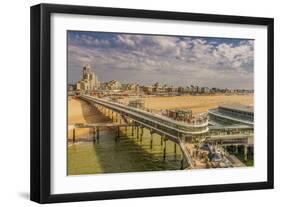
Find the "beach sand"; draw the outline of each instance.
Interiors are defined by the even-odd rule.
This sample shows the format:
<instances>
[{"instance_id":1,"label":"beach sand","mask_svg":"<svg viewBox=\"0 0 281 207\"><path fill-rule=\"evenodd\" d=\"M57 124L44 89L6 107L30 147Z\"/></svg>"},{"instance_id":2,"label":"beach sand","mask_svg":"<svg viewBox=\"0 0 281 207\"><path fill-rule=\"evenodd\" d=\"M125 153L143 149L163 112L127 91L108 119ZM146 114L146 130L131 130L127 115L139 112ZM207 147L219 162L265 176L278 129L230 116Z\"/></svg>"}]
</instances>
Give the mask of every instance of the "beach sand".
<instances>
[{"instance_id":1,"label":"beach sand","mask_svg":"<svg viewBox=\"0 0 281 207\"><path fill-rule=\"evenodd\" d=\"M253 105L253 95L224 95L194 96L188 95L190 96L184 96L162 97L154 97L142 98L145 102L145 108L152 109L152 110L171 109L192 109L193 113L196 114L204 112L207 112L208 109L215 108L222 104L226 104L237 103L245 105ZM122 100L123 102L127 102L130 100L126 99L128 100Z\"/></svg>"},{"instance_id":2,"label":"beach sand","mask_svg":"<svg viewBox=\"0 0 281 207\"><path fill-rule=\"evenodd\" d=\"M80 99L72 98L71 97L68 101L68 123L69 125L77 123L101 123L112 122L109 118L105 116L99 111L94 107L93 107L88 103L87 102ZM76 129L76 133L75 131L76 137L77 137L81 139L85 138L86 139L90 136L91 130L92 129ZM72 141L72 130L68 130L68 139Z\"/></svg>"}]
</instances>

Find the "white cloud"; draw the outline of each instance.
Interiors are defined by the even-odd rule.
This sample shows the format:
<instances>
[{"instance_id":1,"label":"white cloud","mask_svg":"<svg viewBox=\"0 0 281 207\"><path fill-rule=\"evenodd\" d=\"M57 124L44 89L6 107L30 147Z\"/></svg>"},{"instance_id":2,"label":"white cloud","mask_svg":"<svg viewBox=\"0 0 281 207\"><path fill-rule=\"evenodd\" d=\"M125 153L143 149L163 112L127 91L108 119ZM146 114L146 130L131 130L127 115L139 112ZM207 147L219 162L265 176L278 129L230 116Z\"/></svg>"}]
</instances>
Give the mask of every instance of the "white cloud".
<instances>
[{"instance_id":1,"label":"white cloud","mask_svg":"<svg viewBox=\"0 0 281 207\"><path fill-rule=\"evenodd\" d=\"M224 86L231 85L238 87L240 86L249 88L253 88L253 75L254 41L247 40L235 41L235 44L231 41L216 38L216 40L204 38L199 38L163 36L135 35L120 34L116 35L107 34L107 38L97 38L93 35L87 35L83 34L70 38L68 47L69 61L70 78L74 81L80 77L76 77L83 64L91 64L104 80L114 79L114 75L118 74L122 74L123 81L126 81L126 77L133 78L127 74L135 73L134 79L138 78L141 82L143 78L150 79L148 74L154 74L151 79L147 81L178 82L178 85L190 85L192 81L211 86L218 85ZM154 80L158 75L163 80Z\"/></svg>"}]
</instances>

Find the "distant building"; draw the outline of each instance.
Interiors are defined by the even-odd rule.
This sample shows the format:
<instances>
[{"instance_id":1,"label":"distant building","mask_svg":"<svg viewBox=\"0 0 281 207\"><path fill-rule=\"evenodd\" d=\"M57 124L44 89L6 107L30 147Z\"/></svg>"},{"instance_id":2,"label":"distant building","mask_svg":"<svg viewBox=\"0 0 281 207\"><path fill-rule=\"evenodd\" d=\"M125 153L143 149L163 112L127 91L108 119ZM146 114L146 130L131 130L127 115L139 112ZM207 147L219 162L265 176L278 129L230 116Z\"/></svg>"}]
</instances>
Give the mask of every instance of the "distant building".
<instances>
[{"instance_id":1,"label":"distant building","mask_svg":"<svg viewBox=\"0 0 281 207\"><path fill-rule=\"evenodd\" d=\"M154 92L158 92L160 87L159 83L157 81L152 87L152 91Z\"/></svg>"},{"instance_id":2,"label":"distant building","mask_svg":"<svg viewBox=\"0 0 281 207\"><path fill-rule=\"evenodd\" d=\"M111 80L110 82L106 83L106 89L111 90L119 90L123 87L122 86L121 82L120 82L116 80Z\"/></svg>"},{"instance_id":3,"label":"distant building","mask_svg":"<svg viewBox=\"0 0 281 207\"><path fill-rule=\"evenodd\" d=\"M68 85L67 88L68 91L73 91L74 89L73 85Z\"/></svg>"},{"instance_id":4,"label":"distant building","mask_svg":"<svg viewBox=\"0 0 281 207\"><path fill-rule=\"evenodd\" d=\"M179 93L184 93L185 92L185 88L183 87L178 87L178 89L177 89Z\"/></svg>"},{"instance_id":5,"label":"distant building","mask_svg":"<svg viewBox=\"0 0 281 207\"><path fill-rule=\"evenodd\" d=\"M193 93L199 93L200 91L200 90L199 86L195 86L191 85L190 88L190 92Z\"/></svg>"},{"instance_id":6,"label":"distant building","mask_svg":"<svg viewBox=\"0 0 281 207\"><path fill-rule=\"evenodd\" d=\"M202 87L201 89L201 93L210 93L210 89L207 87Z\"/></svg>"},{"instance_id":7,"label":"distant building","mask_svg":"<svg viewBox=\"0 0 281 207\"><path fill-rule=\"evenodd\" d=\"M190 88L188 86L184 88L184 92L187 93L191 92L190 91Z\"/></svg>"},{"instance_id":8,"label":"distant building","mask_svg":"<svg viewBox=\"0 0 281 207\"><path fill-rule=\"evenodd\" d=\"M140 88L140 86L138 84L134 83L130 84L125 84L125 89L124 87L125 90L139 92Z\"/></svg>"},{"instance_id":9,"label":"distant building","mask_svg":"<svg viewBox=\"0 0 281 207\"><path fill-rule=\"evenodd\" d=\"M167 89L167 92L176 92L177 91L177 87L176 89L175 87L171 85L171 87L170 85Z\"/></svg>"},{"instance_id":10,"label":"distant building","mask_svg":"<svg viewBox=\"0 0 281 207\"><path fill-rule=\"evenodd\" d=\"M151 94L152 92L152 86L143 86L142 88L143 92L148 93L146 94Z\"/></svg>"},{"instance_id":11,"label":"distant building","mask_svg":"<svg viewBox=\"0 0 281 207\"><path fill-rule=\"evenodd\" d=\"M81 80L76 83L76 90L86 91L90 91L96 89L100 87L100 82L99 82L97 77L93 71L92 73L91 67L88 65L83 67L83 76Z\"/></svg>"}]
</instances>

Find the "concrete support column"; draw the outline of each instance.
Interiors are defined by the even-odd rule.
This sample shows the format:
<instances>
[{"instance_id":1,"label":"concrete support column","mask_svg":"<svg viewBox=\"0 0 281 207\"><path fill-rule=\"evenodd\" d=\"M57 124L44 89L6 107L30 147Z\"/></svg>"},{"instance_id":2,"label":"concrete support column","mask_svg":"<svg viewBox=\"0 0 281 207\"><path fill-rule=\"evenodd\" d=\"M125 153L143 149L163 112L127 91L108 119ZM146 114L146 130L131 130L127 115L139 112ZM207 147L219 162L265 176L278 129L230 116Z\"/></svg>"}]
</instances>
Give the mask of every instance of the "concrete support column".
<instances>
[{"instance_id":1,"label":"concrete support column","mask_svg":"<svg viewBox=\"0 0 281 207\"><path fill-rule=\"evenodd\" d=\"M118 125L117 130L117 136L119 139L120 135L120 127Z\"/></svg>"},{"instance_id":2,"label":"concrete support column","mask_svg":"<svg viewBox=\"0 0 281 207\"><path fill-rule=\"evenodd\" d=\"M144 131L143 132L143 127L141 127L141 131L140 134L141 132L140 137L140 142L142 142L143 135Z\"/></svg>"},{"instance_id":3,"label":"concrete support column","mask_svg":"<svg viewBox=\"0 0 281 207\"><path fill-rule=\"evenodd\" d=\"M163 156L164 161L166 158L166 140L164 138L164 143Z\"/></svg>"},{"instance_id":4,"label":"concrete support column","mask_svg":"<svg viewBox=\"0 0 281 207\"><path fill-rule=\"evenodd\" d=\"M115 138L115 142L117 142L118 138L120 138L120 127L118 125Z\"/></svg>"},{"instance_id":5,"label":"concrete support column","mask_svg":"<svg viewBox=\"0 0 281 207\"><path fill-rule=\"evenodd\" d=\"M97 131L96 136L98 142L99 140L99 134L100 136L99 131L99 127L97 127Z\"/></svg>"},{"instance_id":6,"label":"concrete support column","mask_svg":"<svg viewBox=\"0 0 281 207\"><path fill-rule=\"evenodd\" d=\"M72 135L73 141L74 144L75 142L76 136L75 131L75 127L72 132L73 132L73 137Z\"/></svg>"},{"instance_id":7,"label":"concrete support column","mask_svg":"<svg viewBox=\"0 0 281 207\"><path fill-rule=\"evenodd\" d=\"M150 145L151 150L152 149L153 143L153 134L154 133L150 132L151 136Z\"/></svg>"},{"instance_id":8,"label":"concrete support column","mask_svg":"<svg viewBox=\"0 0 281 207\"><path fill-rule=\"evenodd\" d=\"M97 142L96 141L96 128L92 128L93 132L93 137L92 140L93 138L93 143Z\"/></svg>"},{"instance_id":9,"label":"concrete support column","mask_svg":"<svg viewBox=\"0 0 281 207\"><path fill-rule=\"evenodd\" d=\"M246 144L244 147L244 160L247 161L248 159L248 147Z\"/></svg>"},{"instance_id":10,"label":"concrete support column","mask_svg":"<svg viewBox=\"0 0 281 207\"><path fill-rule=\"evenodd\" d=\"M134 126L132 124L132 128L131 131L132 129L131 133L133 137L134 135Z\"/></svg>"},{"instance_id":11,"label":"concrete support column","mask_svg":"<svg viewBox=\"0 0 281 207\"><path fill-rule=\"evenodd\" d=\"M181 155L181 168L180 168L182 170L184 169L184 157L183 154ZM183 153L183 152L182 152Z\"/></svg>"}]
</instances>

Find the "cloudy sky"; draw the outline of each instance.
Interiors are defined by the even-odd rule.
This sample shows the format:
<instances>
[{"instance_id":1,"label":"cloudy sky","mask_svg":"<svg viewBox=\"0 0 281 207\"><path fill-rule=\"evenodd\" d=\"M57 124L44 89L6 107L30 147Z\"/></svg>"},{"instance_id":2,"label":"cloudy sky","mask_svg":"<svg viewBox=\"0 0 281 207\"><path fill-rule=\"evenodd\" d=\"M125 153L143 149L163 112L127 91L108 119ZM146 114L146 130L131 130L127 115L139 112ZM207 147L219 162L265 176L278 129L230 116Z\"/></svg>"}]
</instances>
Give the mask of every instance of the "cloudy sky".
<instances>
[{"instance_id":1,"label":"cloudy sky","mask_svg":"<svg viewBox=\"0 0 281 207\"><path fill-rule=\"evenodd\" d=\"M144 85L156 83L180 86L197 85L202 86L226 88L236 88L253 89L254 55L254 40L199 37L163 36L93 32L68 31L68 83L74 83L82 78L82 65L89 64L97 75L100 81L105 82L115 79L125 83L130 83L137 82Z\"/></svg>"}]
</instances>

